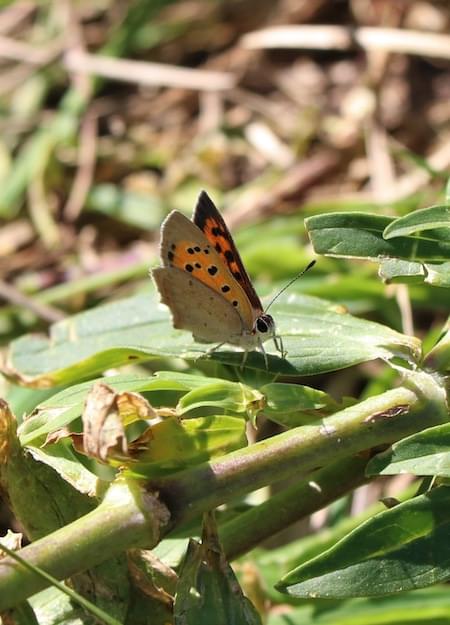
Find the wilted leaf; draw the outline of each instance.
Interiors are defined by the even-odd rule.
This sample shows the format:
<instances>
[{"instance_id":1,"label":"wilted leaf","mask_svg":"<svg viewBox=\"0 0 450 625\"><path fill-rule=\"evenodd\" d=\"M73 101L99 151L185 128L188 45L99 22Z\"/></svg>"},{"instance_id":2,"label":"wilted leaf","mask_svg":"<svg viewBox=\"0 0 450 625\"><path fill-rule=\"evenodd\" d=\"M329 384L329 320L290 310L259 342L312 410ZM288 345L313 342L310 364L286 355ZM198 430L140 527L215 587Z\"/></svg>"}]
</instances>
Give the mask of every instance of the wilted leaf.
<instances>
[{"instance_id":1,"label":"wilted leaf","mask_svg":"<svg viewBox=\"0 0 450 625\"><path fill-rule=\"evenodd\" d=\"M104 383L96 382L86 397L85 407L82 415L83 427L83 445L84 453L90 457L103 461L107 459L110 454L127 456L127 443L124 426L118 410L116 393Z\"/></svg>"}]
</instances>

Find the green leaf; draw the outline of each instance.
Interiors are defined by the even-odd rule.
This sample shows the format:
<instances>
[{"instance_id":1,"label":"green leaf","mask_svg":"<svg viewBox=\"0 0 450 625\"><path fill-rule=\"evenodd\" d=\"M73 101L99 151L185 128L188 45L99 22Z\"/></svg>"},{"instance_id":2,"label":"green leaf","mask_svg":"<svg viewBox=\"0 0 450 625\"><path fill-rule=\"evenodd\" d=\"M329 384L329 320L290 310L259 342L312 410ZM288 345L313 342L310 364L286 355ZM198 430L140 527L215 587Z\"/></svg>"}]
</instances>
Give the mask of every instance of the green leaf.
<instances>
[{"instance_id":1,"label":"green leaf","mask_svg":"<svg viewBox=\"0 0 450 625\"><path fill-rule=\"evenodd\" d=\"M18 429L19 440L23 446L32 444L40 445L48 434L67 426L81 415L85 399L87 394L96 380L91 380L62 390L41 403L28 419L24 420ZM149 390L171 390L179 388L175 381L160 380L153 377L143 377L128 374L99 379L105 380L115 391L130 391L141 392ZM181 391L185 388L181 385Z\"/></svg>"},{"instance_id":2,"label":"green leaf","mask_svg":"<svg viewBox=\"0 0 450 625\"><path fill-rule=\"evenodd\" d=\"M426 274L426 270L423 263L403 260L392 258L380 261L379 273L380 277L386 282L393 282L422 283L424 282Z\"/></svg>"},{"instance_id":3,"label":"green leaf","mask_svg":"<svg viewBox=\"0 0 450 625\"><path fill-rule=\"evenodd\" d=\"M213 407L217 409L239 415L246 415L249 419L253 419L257 413L264 405L264 396L259 392L245 385L224 380L220 380L193 390L183 396L178 403L177 408L179 414L184 415L189 412L198 408Z\"/></svg>"},{"instance_id":4,"label":"green leaf","mask_svg":"<svg viewBox=\"0 0 450 625\"><path fill-rule=\"evenodd\" d=\"M411 236L400 236L386 240L383 235L387 228L394 222L394 218L379 215L356 212L342 212L309 217L305 221L315 251L319 254L352 258L363 258L377 261L387 258L396 258L413 261L447 262L450 258L450 236L436 234L434 239L424 239Z\"/></svg>"},{"instance_id":5,"label":"green leaf","mask_svg":"<svg viewBox=\"0 0 450 625\"><path fill-rule=\"evenodd\" d=\"M153 376L145 376L125 374L92 380L69 387L40 403L32 415L21 424L18 431L19 438L22 445L40 445L48 434L67 426L81 415L87 394L97 380L105 381L112 389L118 392L128 391L153 393L170 392L174 395L173 405L177 401L180 393L188 393L194 389L198 389L223 382L217 379L174 372L159 372ZM239 383L228 383L239 388Z\"/></svg>"},{"instance_id":6,"label":"green leaf","mask_svg":"<svg viewBox=\"0 0 450 625\"><path fill-rule=\"evenodd\" d=\"M367 466L367 475L391 475L403 473L409 473L421 476L429 476L450 477L450 424L444 424L430 428L406 438L394 444L391 449L374 457Z\"/></svg>"},{"instance_id":7,"label":"green leaf","mask_svg":"<svg viewBox=\"0 0 450 625\"><path fill-rule=\"evenodd\" d=\"M262 621L253 605L244 595L234 572L227 561L218 541L215 527L205 528L205 524L213 524L211 520L205 520L201 545L195 540L190 541L185 558L181 567L174 605L174 625L261 625Z\"/></svg>"},{"instance_id":8,"label":"green leaf","mask_svg":"<svg viewBox=\"0 0 450 625\"><path fill-rule=\"evenodd\" d=\"M101 306L52 325L49 336L26 335L11 343L5 369L6 373L25 384L42 388L54 385L72 383L98 374L107 369L143 360L165 357L182 357L189 359L207 358L238 367L242 367L243 351L227 347L208 355L206 346L195 344L189 332L176 330L172 326L168 310L159 304L159 295L140 294L130 298ZM414 362L420 357L420 343L417 339L400 334L385 326L353 317L337 307L317 298L288 294L275 303L272 309L279 333L283 336L288 355L287 360L270 354L268 360L268 372L289 375L309 375L336 370L378 358L386 360L398 357ZM262 353L250 352L245 367L267 371ZM266 349L278 354L272 344L267 341Z\"/></svg>"},{"instance_id":9,"label":"green leaf","mask_svg":"<svg viewBox=\"0 0 450 625\"><path fill-rule=\"evenodd\" d=\"M50 467L67 482L79 492L90 496L95 497L97 493L98 481L98 476L91 472L82 464L73 451L71 444L67 441L61 441L56 444L48 445L42 448L28 446L27 451L35 460L43 463Z\"/></svg>"},{"instance_id":10,"label":"green leaf","mask_svg":"<svg viewBox=\"0 0 450 625\"><path fill-rule=\"evenodd\" d=\"M267 621L267 625L401 625L450 625L450 597L446 586L420 590L395 596L381 597L376 600L370 599L355 599L342 602L337 605L321 604L315 609L314 605L303 606L281 614L274 613Z\"/></svg>"},{"instance_id":11,"label":"green leaf","mask_svg":"<svg viewBox=\"0 0 450 625\"><path fill-rule=\"evenodd\" d=\"M365 596L379 596L424 587L447 580L450 576L450 542L448 538L450 531L450 488L440 487L383 512L368 520L329 550L299 567L284 577L277 585L278 590L297 597L308 597L339 598Z\"/></svg>"},{"instance_id":12,"label":"green leaf","mask_svg":"<svg viewBox=\"0 0 450 625\"><path fill-rule=\"evenodd\" d=\"M426 354L424 361L424 365L431 370L438 371L444 374L450 372L450 317L446 323L443 333L436 345Z\"/></svg>"},{"instance_id":13,"label":"green leaf","mask_svg":"<svg viewBox=\"0 0 450 625\"><path fill-rule=\"evenodd\" d=\"M335 505L342 507L343 514L333 522L333 517L329 517L330 524L326 528L290 542L282 546L269 549L259 547L251 553L251 560L253 564L257 568L265 586L270 600L277 603L294 602L298 601L273 589L279 579L292 570L320 555L331 548L361 524L375 515L385 511L385 506L380 501L371 505L358 514L353 516L348 514L348 497L343 497L329 508L330 516ZM417 487L412 486L397 496L401 502L409 499L416 494ZM347 464L347 460L334 463L338 472L342 470L342 463ZM316 484L313 472L310 479L314 489ZM354 464L350 460L348 464Z\"/></svg>"},{"instance_id":14,"label":"green leaf","mask_svg":"<svg viewBox=\"0 0 450 625\"><path fill-rule=\"evenodd\" d=\"M244 419L223 415L180 420L176 418L167 418L153 426L151 430L151 437L147 442L147 449L140 445L138 451L133 454L131 461L117 463L126 467L123 471L128 475L135 477L151 478L183 470L192 466L226 454L247 445L247 440L245 432L245 423Z\"/></svg>"},{"instance_id":15,"label":"green leaf","mask_svg":"<svg viewBox=\"0 0 450 625\"><path fill-rule=\"evenodd\" d=\"M450 261L438 265L432 264L427 263L424 265L427 272L427 274L425 278L425 282L436 286L450 288Z\"/></svg>"},{"instance_id":16,"label":"green leaf","mask_svg":"<svg viewBox=\"0 0 450 625\"><path fill-rule=\"evenodd\" d=\"M414 262L396 259L381 260L379 274L382 279L387 282L399 282L412 284L417 283L428 283L435 286L446 287L450 287L450 262L435 264Z\"/></svg>"},{"instance_id":17,"label":"green leaf","mask_svg":"<svg viewBox=\"0 0 450 625\"><path fill-rule=\"evenodd\" d=\"M56 529L91 510L95 503L92 499L75 489L58 474L49 464L41 462L40 458L36 459L23 448L16 436L16 424L13 416L6 405L2 405L0 411L0 446L2 450L2 461L0 465L0 489L7 495L9 504L30 539L34 540L50 533ZM39 505L31 505L30 501L39 502Z\"/></svg>"},{"instance_id":18,"label":"green leaf","mask_svg":"<svg viewBox=\"0 0 450 625\"><path fill-rule=\"evenodd\" d=\"M309 387L295 384L279 383L271 383L265 385L260 389L267 399L267 403L263 410L265 416L275 422L290 428L305 424L315 418L323 417L325 412L327 414L338 409L338 404L325 392Z\"/></svg>"},{"instance_id":19,"label":"green leaf","mask_svg":"<svg viewBox=\"0 0 450 625\"><path fill-rule=\"evenodd\" d=\"M384 239L390 239L415 234L420 234L418 238L434 241L450 241L450 230L445 230L445 228L450 228L450 207L445 205L437 205L426 208L417 210L395 220L386 227L384 233ZM443 231L432 232L440 228L444 228ZM426 236L420 233L426 230Z\"/></svg>"}]
</instances>

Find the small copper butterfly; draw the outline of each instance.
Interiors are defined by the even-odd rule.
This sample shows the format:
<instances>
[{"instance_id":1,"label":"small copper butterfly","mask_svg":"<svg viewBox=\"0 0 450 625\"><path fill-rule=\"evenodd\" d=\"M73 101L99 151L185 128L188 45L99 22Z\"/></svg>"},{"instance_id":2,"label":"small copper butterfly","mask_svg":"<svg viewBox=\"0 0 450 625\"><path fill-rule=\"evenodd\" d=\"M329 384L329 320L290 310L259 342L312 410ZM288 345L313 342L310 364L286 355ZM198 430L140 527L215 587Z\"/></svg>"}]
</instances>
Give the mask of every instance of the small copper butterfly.
<instances>
[{"instance_id":1,"label":"small copper butterfly","mask_svg":"<svg viewBox=\"0 0 450 625\"><path fill-rule=\"evenodd\" d=\"M245 349L244 363L248 352L255 349L262 351L267 365L267 357L262 343L271 338L283 358L285 354L281 337L277 335L273 317L265 312L244 267L231 235L220 213L206 192L201 191L191 220L178 211L172 211L162 224L160 250L161 266L152 271L153 278L161 295L161 301L168 306L172 314L174 328L191 331L195 341L203 343L231 344Z\"/></svg>"}]
</instances>

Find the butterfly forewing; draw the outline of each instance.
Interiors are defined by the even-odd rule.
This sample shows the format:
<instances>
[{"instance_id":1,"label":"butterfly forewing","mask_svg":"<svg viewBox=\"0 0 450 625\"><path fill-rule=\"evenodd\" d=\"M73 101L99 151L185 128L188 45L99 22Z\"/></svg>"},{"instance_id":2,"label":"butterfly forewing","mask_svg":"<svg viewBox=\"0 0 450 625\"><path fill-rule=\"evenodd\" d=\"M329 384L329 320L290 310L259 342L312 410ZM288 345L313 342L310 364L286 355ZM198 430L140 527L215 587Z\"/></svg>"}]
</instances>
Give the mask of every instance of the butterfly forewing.
<instances>
[{"instance_id":1,"label":"butterfly forewing","mask_svg":"<svg viewBox=\"0 0 450 625\"><path fill-rule=\"evenodd\" d=\"M252 285L230 233L222 217L214 204L205 191L201 191L193 216L193 221L204 234L209 243L220 256L228 268L231 274L243 289L254 311L254 319L263 311L261 302Z\"/></svg>"},{"instance_id":2,"label":"butterfly forewing","mask_svg":"<svg viewBox=\"0 0 450 625\"><path fill-rule=\"evenodd\" d=\"M190 280L197 281L220 296L219 300L235 309L241 319L241 326L243 330L249 331L253 328L254 314L250 303L243 288L231 273L218 252L197 226L181 213L174 211L167 217L162 227L162 232L160 253L163 267L175 268L184 272ZM201 308L204 302L196 300L182 302L185 307L194 306Z\"/></svg>"}]
</instances>

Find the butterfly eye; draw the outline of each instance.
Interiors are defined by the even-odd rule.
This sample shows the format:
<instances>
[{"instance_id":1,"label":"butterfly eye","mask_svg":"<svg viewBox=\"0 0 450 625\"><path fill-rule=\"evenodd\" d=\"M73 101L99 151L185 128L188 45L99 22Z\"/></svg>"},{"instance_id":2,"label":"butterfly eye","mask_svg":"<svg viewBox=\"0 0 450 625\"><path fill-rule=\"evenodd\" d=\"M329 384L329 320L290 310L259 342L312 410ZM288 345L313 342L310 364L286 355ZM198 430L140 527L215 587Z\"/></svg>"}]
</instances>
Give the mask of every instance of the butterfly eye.
<instances>
[{"instance_id":1,"label":"butterfly eye","mask_svg":"<svg viewBox=\"0 0 450 625\"><path fill-rule=\"evenodd\" d=\"M256 321L256 330L260 333L264 334L270 331L273 332L274 330L274 321L271 315L267 314L262 314Z\"/></svg>"},{"instance_id":2,"label":"butterfly eye","mask_svg":"<svg viewBox=\"0 0 450 625\"><path fill-rule=\"evenodd\" d=\"M266 333L268 330L268 326L266 322L263 318L261 318L261 317L257 319L256 326L257 330L261 333Z\"/></svg>"}]
</instances>

